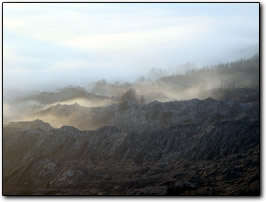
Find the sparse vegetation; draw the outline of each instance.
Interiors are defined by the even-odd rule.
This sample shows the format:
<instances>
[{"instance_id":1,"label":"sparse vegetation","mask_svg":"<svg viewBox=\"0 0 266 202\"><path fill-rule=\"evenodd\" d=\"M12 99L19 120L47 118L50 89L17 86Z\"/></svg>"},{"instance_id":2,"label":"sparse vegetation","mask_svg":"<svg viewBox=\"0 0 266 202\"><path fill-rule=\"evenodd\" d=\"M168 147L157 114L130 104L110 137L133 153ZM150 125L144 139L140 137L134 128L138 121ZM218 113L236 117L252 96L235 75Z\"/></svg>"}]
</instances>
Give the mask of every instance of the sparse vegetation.
<instances>
[{"instance_id":1,"label":"sparse vegetation","mask_svg":"<svg viewBox=\"0 0 266 202\"><path fill-rule=\"evenodd\" d=\"M121 104L123 102L130 102L135 101L135 102L137 101L137 97L136 92L134 89L131 88L123 94L120 99Z\"/></svg>"}]
</instances>

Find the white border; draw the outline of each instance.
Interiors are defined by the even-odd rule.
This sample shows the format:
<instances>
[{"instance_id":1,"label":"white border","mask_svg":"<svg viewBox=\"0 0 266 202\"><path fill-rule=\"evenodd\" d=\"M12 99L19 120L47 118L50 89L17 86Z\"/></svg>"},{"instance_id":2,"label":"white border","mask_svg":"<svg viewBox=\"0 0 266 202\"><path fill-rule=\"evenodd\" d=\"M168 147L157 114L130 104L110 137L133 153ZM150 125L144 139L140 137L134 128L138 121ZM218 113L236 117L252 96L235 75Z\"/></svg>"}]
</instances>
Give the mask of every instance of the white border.
<instances>
[{"instance_id":1,"label":"white border","mask_svg":"<svg viewBox=\"0 0 266 202\"><path fill-rule=\"evenodd\" d=\"M141 200L150 201L171 201L175 200L182 201L210 201L214 200L230 202L235 201L260 201L265 199L265 175L263 171L265 167L265 162L263 157L265 157L265 150L263 147L265 144L265 138L263 137L265 133L263 125L266 125L266 121L264 119L265 109L264 105L265 97L266 92L265 87L263 80L265 77L265 71L263 71L264 65L265 54L263 50L265 45L263 38L264 29L265 23L265 19L263 11L264 9L264 4L262 1L242 0L222 0L222 2L260 2L260 13L261 17L260 30L260 47L261 61L260 65L261 71L261 79L262 79L260 88L261 88L261 125L261 174L261 197L205 197L149 197L93 197L56 197L7 197L1 196L0 201L19 201L17 200L30 201L40 200L43 201L69 201L86 200L93 201L97 200L106 201L128 201L126 200L135 201ZM121 0L116 2L175 2L179 2L181 1L162 0ZM0 154L1 158L0 175L1 177L0 188L2 194L2 149L1 147ZM112 2L112 0L101 0L103 1L95 0L91 1L81 0L76 0L79 2ZM210 0L200 1L201 0L188 1L180 0L183 2L215 2ZM2 106L2 70L1 72L0 81L1 89L1 98L0 102ZM55 2L50 0L46 1L34 0L27 0L27 2ZM54 0L57 2L74 2L74 0ZM19 2L19 0L10 1L10 0L2 1L0 2ZM2 25L2 7L0 12L1 18L1 27ZM0 143L2 148L2 139L1 137ZM2 38L2 31L1 33L1 40ZM2 39L1 41L1 48L2 46ZM2 113L2 107L1 108L1 115ZM1 55L1 61L2 59L2 53ZM1 123L2 121L2 115L1 117ZM2 68L2 62L1 65Z\"/></svg>"}]
</instances>

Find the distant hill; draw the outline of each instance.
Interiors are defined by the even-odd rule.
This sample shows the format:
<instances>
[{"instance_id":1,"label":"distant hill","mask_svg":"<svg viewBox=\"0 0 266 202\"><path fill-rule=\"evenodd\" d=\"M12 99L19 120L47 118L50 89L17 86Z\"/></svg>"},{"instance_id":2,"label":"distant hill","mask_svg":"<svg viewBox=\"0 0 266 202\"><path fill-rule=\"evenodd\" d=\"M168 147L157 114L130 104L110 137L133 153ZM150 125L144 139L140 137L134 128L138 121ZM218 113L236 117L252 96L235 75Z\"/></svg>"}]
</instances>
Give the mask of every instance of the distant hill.
<instances>
[{"instance_id":1,"label":"distant hill","mask_svg":"<svg viewBox=\"0 0 266 202\"><path fill-rule=\"evenodd\" d=\"M92 93L87 92L84 88L78 87L70 87L68 88L64 88L60 89L56 92L41 92L43 93L33 95L18 99L17 101L21 101L30 100L38 101L39 103L47 105L48 104L52 104L58 102L59 102L80 98L86 99L92 101L106 100L110 100L110 98L106 96L102 96L96 95Z\"/></svg>"},{"instance_id":2,"label":"distant hill","mask_svg":"<svg viewBox=\"0 0 266 202\"><path fill-rule=\"evenodd\" d=\"M153 130L159 127L166 127L178 123L182 124L195 123L203 120L208 121L213 121L219 119L225 119L229 118L233 119L257 117L259 112L259 97L257 93L250 102L227 101L219 101L211 98L203 100L194 99L186 101L160 102L156 101L148 104L145 104L134 101L128 101L103 107L90 108L81 106L77 104L71 105L59 105L52 106L38 113L33 116L34 119L41 119L50 123L55 127L60 127L64 125L74 126L75 127L82 130L90 130L105 126L106 125L113 126L126 131L132 130L143 130L146 128Z\"/></svg>"},{"instance_id":3,"label":"distant hill","mask_svg":"<svg viewBox=\"0 0 266 202\"><path fill-rule=\"evenodd\" d=\"M166 76L162 74L157 80L151 80L147 77L133 83L109 83L105 81L98 81L92 91L93 93L101 95L119 97L130 88L135 89L138 95L144 95L144 99L146 97L147 102L151 102L156 100L161 101L168 100L166 101L175 100L183 100L196 98L203 99L214 96L209 92L215 89L228 89L243 88L247 89L250 88L254 89L259 87L259 71L260 73L259 64L259 55L257 54L250 58L244 59L229 63L223 63L216 65L203 67L199 69L191 69L182 74L174 74ZM167 98L162 98L162 94ZM216 94L213 98L217 98Z\"/></svg>"}]
</instances>

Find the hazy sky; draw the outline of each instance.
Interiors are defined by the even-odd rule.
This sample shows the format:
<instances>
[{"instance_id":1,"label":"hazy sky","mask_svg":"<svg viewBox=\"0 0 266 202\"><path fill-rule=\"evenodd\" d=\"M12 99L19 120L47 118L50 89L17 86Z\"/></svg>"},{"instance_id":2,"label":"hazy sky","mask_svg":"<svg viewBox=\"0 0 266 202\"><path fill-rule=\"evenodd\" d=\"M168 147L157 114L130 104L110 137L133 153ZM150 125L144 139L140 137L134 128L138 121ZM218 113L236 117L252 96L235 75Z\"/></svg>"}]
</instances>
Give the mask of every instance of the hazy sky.
<instances>
[{"instance_id":1,"label":"hazy sky","mask_svg":"<svg viewBox=\"0 0 266 202\"><path fill-rule=\"evenodd\" d=\"M251 49L259 43L259 4L237 3L224 3L184 4L180 3L174 4L161 3L129 4L89 3L85 4L27 3L4 3L3 20L4 90L8 88L21 90L30 88L35 89L59 85L76 84L94 81L99 79L122 80L135 80L138 76L146 74L152 67L164 69L173 69L179 65L190 61L198 65L211 64L232 60L247 55Z\"/></svg>"}]
</instances>

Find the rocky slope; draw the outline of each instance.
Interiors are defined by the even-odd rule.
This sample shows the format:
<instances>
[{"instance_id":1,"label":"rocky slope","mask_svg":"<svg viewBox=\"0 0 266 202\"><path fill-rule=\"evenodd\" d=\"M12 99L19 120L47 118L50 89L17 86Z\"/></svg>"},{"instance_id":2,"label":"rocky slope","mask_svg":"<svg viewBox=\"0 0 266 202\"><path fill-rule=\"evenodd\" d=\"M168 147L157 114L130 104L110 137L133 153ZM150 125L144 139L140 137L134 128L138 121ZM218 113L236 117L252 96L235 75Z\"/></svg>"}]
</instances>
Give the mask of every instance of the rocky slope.
<instances>
[{"instance_id":1,"label":"rocky slope","mask_svg":"<svg viewBox=\"0 0 266 202\"><path fill-rule=\"evenodd\" d=\"M4 124L3 135L3 186L5 195L40 195L44 194L77 195L258 195L260 191L260 160L259 147L260 139L259 106L258 100L245 103L229 101L219 101L211 99L201 100L194 99L189 101L169 102L165 103L155 102L146 105L133 102L126 102L106 107L94 108L83 108L79 105L71 106L55 106L42 113L53 113L58 117L70 117L72 113L77 113L76 117L90 125L92 120L99 120L104 126L96 130L88 130L82 131L73 127L65 126L56 129L39 120L31 122ZM86 119L87 115L92 119Z\"/></svg>"},{"instance_id":2,"label":"rocky slope","mask_svg":"<svg viewBox=\"0 0 266 202\"><path fill-rule=\"evenodd\" d=\"M68 87L60 89L58 91L54 92L44 92L21 98L20 98L16 101L21 102L29 100L33 100L42 104L46 104L45 105L63 101L70 100L78 98L82 98L94 101L105 100L109 100L110 98L106 96L102 96L96 95L92 93L87 92L84 88L78 87Z\"/></svg>"},{"instance_id":3,"label":"rocky slope","mask_svg":"<svg viewBox=\"0 0 266 202\"><path fill-rule=\"evenodd\" d=\"M106 106L116 102L113 98L110 98L106 96L101 96L88 92L84 88L78 87L67 87L69 88L65 88L52 92L48 92L36 93L32 95L17 98L12 100L4 101L4 105L3 107L4 111L3 118L5 124L11 121L32 120L34 115L39 112L48 108L55 105L60 104L72 105L73 104L78 103L83 106L90 107Z\"/></svg>"},{"instance_id":4,"label":"rocky slope","mask_svg":"<svg viewBox=\"0 0 266 202\"><path fill-rule=\"evenodd\" d=\"M90 130L99 128L107 125L112 126L125 131L136 131L140 132L145 129L152 130L156 130L162 127L168 127L177 124L198 124L205 125L217 120L224 119L236 120L249 119L257 119L259 115L259 104L257 100L251 102L245 103L230 101L220 101L210 98L203 100L194 99L186 101L160 102L156 101L145 105L135 101L128 101L103 107L96 107L94 108L84 107L77 104L71 105L61 105L59 104L51 107L36 114L34 117L53 123L53 127L60 127L64 125L72 126L82 130Z\"/></svg>"}]
</instances>

